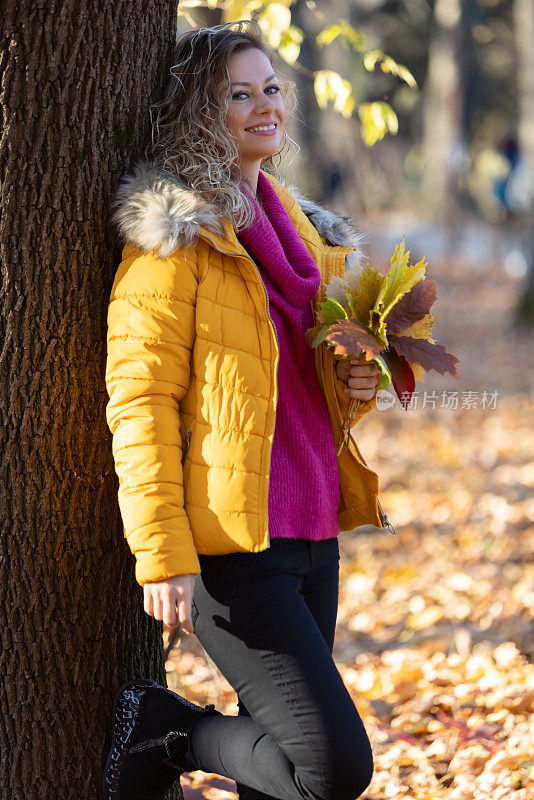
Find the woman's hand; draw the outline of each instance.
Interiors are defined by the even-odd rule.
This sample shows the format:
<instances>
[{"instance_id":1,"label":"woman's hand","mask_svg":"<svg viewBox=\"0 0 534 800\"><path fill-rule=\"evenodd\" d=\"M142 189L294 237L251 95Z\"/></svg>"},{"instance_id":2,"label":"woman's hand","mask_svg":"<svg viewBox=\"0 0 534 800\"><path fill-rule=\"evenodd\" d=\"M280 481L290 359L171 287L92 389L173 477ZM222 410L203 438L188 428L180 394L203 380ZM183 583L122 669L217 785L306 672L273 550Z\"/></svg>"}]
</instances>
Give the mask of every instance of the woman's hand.
<instances>
[{"instance_id":1,"label":"woman's hand","mask_svg":"<svg viewBox=\"0 0 534 800\"><path fill-rule=\"evenodd\" d=\"M335 366L337 377L348 384L349 390L347 393L350 398L365 401L369 401L375 396L378 383L379 373L379 369L377 365L374 361L366 361L365 356L361 356L350 361L343 361L337 360Z\"/></svg>"},{"instance_id":2,"label":"woman's hand","mask_svg":"<svg viewBox=\"0 0 534 800\"><path fill-rule=\"evenodd\" d=\"M163 622L166 627L173 628L180 624L183 631L188 634L194 634L191 612L191 607L194 590L194 574L177 575L162 581L145 583L143 588L144 592L144 609L146 613Z\"/></svg>"}]
</instances>

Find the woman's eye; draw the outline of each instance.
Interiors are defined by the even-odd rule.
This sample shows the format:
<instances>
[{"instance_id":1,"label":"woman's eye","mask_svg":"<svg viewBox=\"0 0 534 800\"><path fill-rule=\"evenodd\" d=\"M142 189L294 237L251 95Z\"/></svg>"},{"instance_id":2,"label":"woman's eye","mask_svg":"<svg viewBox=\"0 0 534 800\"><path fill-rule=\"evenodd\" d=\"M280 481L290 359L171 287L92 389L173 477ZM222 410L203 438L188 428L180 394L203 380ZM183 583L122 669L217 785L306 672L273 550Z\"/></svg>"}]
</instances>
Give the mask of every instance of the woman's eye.
<instances>
[{"instance_id":1,"label":"woman's eye","mask_svg":"<svg viewBox=\"0 0 534 800\"><path fill-rule=\"evenodd\" d=\"M238 92L237 92L232 95L232 99L240 99L240 96L243 95L248 96L248 92L247 92L243 90ZM273 94L280 91L280 87L278 86L272 85L263 90L267 92L272 89L274 89L275 91L271 93Z\"/></svg>"}]
</instances>

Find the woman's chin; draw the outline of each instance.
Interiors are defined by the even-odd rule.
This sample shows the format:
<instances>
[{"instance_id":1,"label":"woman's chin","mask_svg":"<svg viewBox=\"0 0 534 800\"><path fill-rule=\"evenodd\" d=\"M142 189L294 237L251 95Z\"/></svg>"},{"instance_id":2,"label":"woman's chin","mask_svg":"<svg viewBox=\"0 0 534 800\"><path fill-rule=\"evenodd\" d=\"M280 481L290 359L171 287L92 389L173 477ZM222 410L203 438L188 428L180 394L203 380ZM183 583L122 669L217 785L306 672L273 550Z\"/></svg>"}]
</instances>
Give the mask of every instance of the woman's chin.
<instances>
[{"instance_id":1,"label":"woman's chin","mask_svg":"<svg viewBox=\"0 0 534 800\"><path fill-rule=\"evenodd\" d=\"M269 145L266 144L260 147L255 148L254 151L255 156L262 159L267 158L276 154L280 148L279 143L273 143Z\"/></svg>"}]
</instances>

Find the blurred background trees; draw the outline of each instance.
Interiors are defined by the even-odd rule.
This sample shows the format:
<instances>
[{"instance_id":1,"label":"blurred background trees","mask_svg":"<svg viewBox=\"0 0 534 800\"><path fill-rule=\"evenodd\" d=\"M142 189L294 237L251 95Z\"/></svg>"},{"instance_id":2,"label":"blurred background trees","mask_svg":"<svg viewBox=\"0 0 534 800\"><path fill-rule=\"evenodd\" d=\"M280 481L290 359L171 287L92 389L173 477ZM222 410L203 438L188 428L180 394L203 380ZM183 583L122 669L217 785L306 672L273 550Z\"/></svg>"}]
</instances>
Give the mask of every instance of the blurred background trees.
<instances>
[{"instance_id":1,"label":"blurred background trees","mask_svg":"<svg viewBox=\"0 0 534 800\"><path fill-rule=\"evenodd\" d=\"M485 223L502 228L504 239L512 235L503 255L507 271L525 284L522 299L514 315L516 323L532 324L534 281L532 223L534 219L534 4L529 0L323 0L319 3L312 0L185 0L180 5L179 27L213 24L251 16L257 19L285 62L285 72L298 84L300 104L292 135L302 149L292 169L281 164L289 180L294 180L319 200L360 215L394 211L440 224L442 233L435 237L448 253L455 253L465 235L466 220L472 227L471 237L481 236L479 256L484 254ZM381 104L385 104L385 135L370 146L364 144L366 124L377 131L381 123ZM317 77L330 71L343 79L328 86ZM376 49L392 59L393 70L380 57L374 64L372 54ZM343 104L344 80L350 84L350 100ZM415 85L401 72L404 66L415 79ZM324 94L331 93L326 107Z\"/></svg>"}]
</instances>

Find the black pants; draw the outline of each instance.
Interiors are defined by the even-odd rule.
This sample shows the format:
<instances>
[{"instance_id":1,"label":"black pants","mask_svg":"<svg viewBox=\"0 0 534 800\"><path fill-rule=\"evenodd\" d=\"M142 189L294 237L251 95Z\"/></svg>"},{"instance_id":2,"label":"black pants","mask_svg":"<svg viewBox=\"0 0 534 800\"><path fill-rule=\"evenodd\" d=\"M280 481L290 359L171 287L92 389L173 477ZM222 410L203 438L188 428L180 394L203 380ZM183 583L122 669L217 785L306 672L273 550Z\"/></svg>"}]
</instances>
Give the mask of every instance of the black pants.
<instances>
[{"instance_id":1,"label":"black pants","mask_svg":"<svg viewBox=\"0 0 534 800\"><path fill-rule=\"evenodd\" d=\"M259 553L236 553L212 556L200 555L201 574L196 575L192 611L195 634L239 697L239 715L205 716L196 721L190 738L189 755L199 769L235 779L241 800L353 800L365 790L371 779L373 764L370 744L358 713L332 657L338 602L339 568L338 537L321 541L273 539L268 549Z\"/></svg>"}]
</instances>

